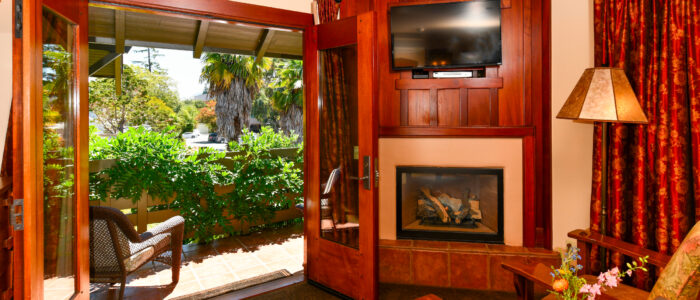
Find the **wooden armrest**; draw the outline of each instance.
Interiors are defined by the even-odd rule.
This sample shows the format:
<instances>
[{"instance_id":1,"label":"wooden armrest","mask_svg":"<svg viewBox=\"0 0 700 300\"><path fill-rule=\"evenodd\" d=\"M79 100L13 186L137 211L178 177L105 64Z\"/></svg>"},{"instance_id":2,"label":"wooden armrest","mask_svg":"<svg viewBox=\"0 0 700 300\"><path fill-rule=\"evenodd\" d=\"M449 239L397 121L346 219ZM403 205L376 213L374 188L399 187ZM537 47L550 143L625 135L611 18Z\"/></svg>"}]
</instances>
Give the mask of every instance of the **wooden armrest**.
<instances>
[{"instance_id":1,"label":"wooden armrest","mask_svg":"<svg viewBox=\"0 0 700 300\"><path fill-rule=\"evenodd\" d=\"M660 267L665 267L669 261L671 257L667 255L654 251L607 236L602 236L601 234L587 230L578 229L568 233L568 236L582 242L592 244L613 251L619 252L634 259L641 257L648 256L648 263Z\"/></svg>"}]
</instances>

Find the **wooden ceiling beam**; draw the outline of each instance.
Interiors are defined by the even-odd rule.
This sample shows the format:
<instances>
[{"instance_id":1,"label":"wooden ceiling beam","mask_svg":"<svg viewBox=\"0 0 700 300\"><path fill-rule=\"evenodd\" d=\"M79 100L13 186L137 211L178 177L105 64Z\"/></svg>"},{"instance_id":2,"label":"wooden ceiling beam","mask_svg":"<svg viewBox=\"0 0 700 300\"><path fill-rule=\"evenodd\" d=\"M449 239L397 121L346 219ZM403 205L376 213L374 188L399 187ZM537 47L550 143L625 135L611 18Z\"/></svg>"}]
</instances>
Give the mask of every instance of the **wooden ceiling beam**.
<instances>
[{"instance_id":1,"label":"wooden ceiling beam","mask_svg":"<svg viewBox=\"0 0 700 300\"><path fill-rule=\"evenodd\" d=\"M117 96L120 96L122 92L122 83L123 57L122 55L125 51L125 10L115 10L115 52L120 55L115 58L114 64L115 91Z\"/></svg>"},{"instance_id":2,"label":"wooden ceiling beam","mask_svg":"<svg viewBox=\"0 0 700 300\"><path fill-rule=\"evenodd\" d=\"M273 38L275 34L275 30L263 29L262 33L257 46L256 47L255 55L256 55L255 63L258 63L264 56L270 45Z\"/></svg>"},{"instance_id":3,"label":"wooden ceiling beam","mask_svg":"<svg viewBox=\"0 0 700 300\"><path fill-rule=\"evenodd\" d=\"M92 76L103 68L111 63L124 54L113 52L109 52L102 58L98 61L91 65L90 64L89 71L89 76ZM125 47L125 53L128 53L131 47Z\"/></svg>"},{"instance_id":4,"label":"wooden ceiling beam","mask_svg":"<svg viewBox=\"0 0 700 300\"><path fill-rule=\"evenodd\" d=\"M125 49L125 11L121 10L115 10L115 23L114 21L115 27L115 49L117 53L124 53Z\"/></svg>"},{"instance_id":5,"label":"wooden ceiling beam","mask_svg":"<svg viewBox=\"0 0 700 300\"><path fill-rule=\"evenodd\" d=\"M200 21L199 22L199 28L195 41L194 50L193 54L194 58L200 58L203 50L210 22L206 20L202 20Z\"/></svg>"}]
</instances>

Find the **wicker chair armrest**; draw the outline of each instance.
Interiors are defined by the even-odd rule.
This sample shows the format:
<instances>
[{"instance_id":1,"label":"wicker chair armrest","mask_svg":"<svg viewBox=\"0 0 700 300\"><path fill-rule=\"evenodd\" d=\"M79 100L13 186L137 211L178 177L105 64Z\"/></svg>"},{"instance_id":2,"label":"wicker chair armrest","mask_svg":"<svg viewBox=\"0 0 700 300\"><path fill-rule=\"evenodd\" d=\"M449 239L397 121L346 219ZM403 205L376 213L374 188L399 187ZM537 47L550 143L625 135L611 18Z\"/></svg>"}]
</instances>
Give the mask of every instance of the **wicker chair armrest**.
<instances>
[{"instance_id":1,"label":"wicker chair armrest","mask_svg":"<svg viewBox=\"0 0 700 300\"><path fill-rule=\"evenodd\" d=\"M179 230L184 231L184 223L185 221L183 217L179 216L174 216L163 222L158 225L150 230L145 232L140 235L140 240L145 241L151 238L160 234L173 232L175 230Z\"/></svg>"},{"instance_id":2,"label":"wicker chair armrest","mask_svg":"<svg viewBox=\"0 0 700 300\"><path fill-rule=\"evenodd\" d=\"M170 245L171 241L171 235L168 233L165 233L156 235L151 238L138 243L134 243L130 244L131 256L138 252L148 247L152 246L158 253L162 248L166 248Z\"/></svg>"}]
</instances>

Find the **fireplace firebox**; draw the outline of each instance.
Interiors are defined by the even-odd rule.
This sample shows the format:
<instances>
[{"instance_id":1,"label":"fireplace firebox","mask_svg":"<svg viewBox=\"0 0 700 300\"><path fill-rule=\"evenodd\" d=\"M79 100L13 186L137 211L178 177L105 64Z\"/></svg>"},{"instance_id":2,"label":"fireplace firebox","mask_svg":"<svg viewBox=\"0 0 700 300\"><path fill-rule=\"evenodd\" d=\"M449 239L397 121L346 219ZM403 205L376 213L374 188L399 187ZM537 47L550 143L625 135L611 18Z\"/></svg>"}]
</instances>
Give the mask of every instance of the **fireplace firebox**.
<instances>
[{"instance_id":1,"label":"fireplace firebox","mask_svg":"<svg viewBox=\"0 0 700 300\"><path fill-rule=\"evenodd\" d=\"M396 168L397 180L397 239L442 240L503 244L503 169L489 168L422 167L412 166L400 166Z\"/></svg>"}]
</instances>

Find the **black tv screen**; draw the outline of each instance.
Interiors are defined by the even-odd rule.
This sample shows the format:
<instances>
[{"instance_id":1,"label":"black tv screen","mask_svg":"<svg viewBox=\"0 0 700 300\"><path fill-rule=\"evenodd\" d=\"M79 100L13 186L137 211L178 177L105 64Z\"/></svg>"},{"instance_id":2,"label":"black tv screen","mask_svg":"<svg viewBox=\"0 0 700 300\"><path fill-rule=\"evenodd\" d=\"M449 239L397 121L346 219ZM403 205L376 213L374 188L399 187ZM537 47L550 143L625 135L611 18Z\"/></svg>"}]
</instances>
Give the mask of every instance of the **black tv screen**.
<instances>
[{"instance_id":1,"label":"black tv screen","mask_svg":"<svg viewBox=\"0 0 700 300\"><path fill-rule=\"evenodd\" d=\"M473 1L407 6L395 6L390 9L392 50L392 66L394 70L409 69L426 69L472 67L478 66L497 65L501 63L501 39L500 0L491 1L473 0Z\"/></svg>"}]
</instances>

